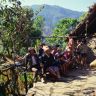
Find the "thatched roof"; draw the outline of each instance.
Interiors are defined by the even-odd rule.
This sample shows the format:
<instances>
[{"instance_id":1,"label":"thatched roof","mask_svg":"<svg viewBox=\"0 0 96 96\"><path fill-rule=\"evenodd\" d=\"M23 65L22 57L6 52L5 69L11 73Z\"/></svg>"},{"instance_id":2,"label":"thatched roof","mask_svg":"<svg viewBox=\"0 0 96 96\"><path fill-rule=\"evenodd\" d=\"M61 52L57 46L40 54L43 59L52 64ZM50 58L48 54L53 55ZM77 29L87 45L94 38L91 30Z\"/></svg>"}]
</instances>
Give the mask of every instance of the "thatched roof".
<instances>
[{"instance_id":1,"label":"thatched roof","mask_svg":"<svg viewBox=\"0 0 96 96\"><path fill-rule=\"evenodd\" d=\"M92 34L96 33L96 4L94 4L94 5L90 7L87 15L85 19L79 23L76 27L72 32L73 35L76 36L86 36L86 33L88 37L89 36Z\"/></svg>"}]
</instances>

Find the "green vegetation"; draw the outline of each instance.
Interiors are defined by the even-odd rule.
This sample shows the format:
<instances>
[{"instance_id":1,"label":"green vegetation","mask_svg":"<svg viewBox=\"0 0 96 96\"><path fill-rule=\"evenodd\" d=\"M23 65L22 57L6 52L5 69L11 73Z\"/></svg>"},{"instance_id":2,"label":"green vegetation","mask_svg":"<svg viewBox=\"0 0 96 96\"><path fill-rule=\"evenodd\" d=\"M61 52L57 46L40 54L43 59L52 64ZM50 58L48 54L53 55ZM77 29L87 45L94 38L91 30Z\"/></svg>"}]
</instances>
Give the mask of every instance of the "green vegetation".
<instances>
[{"instance_id":1,"label":"green vegetation","mask_svg":"<svg viewBox=\"0 0 96 96\"><path fill-rule=\"evenodd\" d=\"M3 50L2 41L0 41L0 54Z\"/></svg>"},{"instance_id":2,"label":"green vegetation","mask_svg":"<svg viewBox=\"0 0 96 96\"><path fill-rule=\"evenodd\" d=\"M81 17L80 15L79 21L83 21L86 17L88 13L86 11Z\"/></svg>"},{"instance_id":3,"label":"green vegetation","mask_svg":"<svg viewBox=\"0 0 96 96\"><path fill-rule=\"evenodd\" d=\"M78 22L78 20L76 19L67 18L60 20L57 25L55 29L53 31L52 36L55 37L65 36L70 33L71 30L75 27ZM47 41L47 43L52 45L56 44L60 44L61 46L61 47L65 48L66 44L65 40L67 39L65 38L49 38L45 41Z\"/></svg>"},{"instance_id":4,"label":"green vegetation","mask_svg":"<svg viewBox=\"0 0 96 96\"><path fill-rule=\"evenodd\" d=\"M42 36L44 24L44 18L40 16L37 17L37 14L34 13L32 9L25 8L21 6L21 2L17 1L18 0L1 0L0 4L4 6L0 7L0 53L4 53L2 54L10 56L12 55L12 52L16 52L17 54L22 55L24 56L26 52L28 47L31 46L35 46L33 47L38 48L38 46L41 42L40 38L32 38L34 37L38 37ZM52 35L54 37L56 37L65 36L70 33L71 30L74 29L74 28L78 22L78 20L76 19L66 18L61 20L57 23L55 30L54 28ZM46 41L46 43L51 44L49 45L60 44L62 48L65 48L66 44L65 39L67 38L47 38ZM24 90L24 84L25 80L24 75L17 73L19 81L18 79L17 82L19 83L19 87L22 87ZM0 74L0 83L5 82L3 83L7 82L7 80L6 76ZM27 72L27 78L29 83L31 82L32 84L32 72ZM2 3L5 1L10 1L10 4L12 5L6 5ZM5 74L9 76L9 80L11 77L10 72L7 72L6 70ZM22 83L23 81L23 85Z\"/></svg>"},{"instance_id":5,"label":"green vegetation","mask_svg":"<svg viewBox=\"0 0 96 96\"><path fill-rule=\"evenodd\" d=\"M81 17L77 19L67 18L62 19L57 23L56 27L53 31L52 36L55 37L63 37L64 35L64 37L68 35L76 26L77 24L83 20L84 20L87 15L87 12L86 12L81 16L79 16ZM67 43L66 40L66 38L47 38L46 41L47 43L52 45L57 44L58 44L64 49Z\"/></svg>"},{"instance_id":6,"label":"green vegetation","mask_svg":"<svg viewBox=\"0 0 96 96\"><path fill-rule=\"evenodd\" d=\"M0 34L2 45L3 51L1 48L0 50L0 54L2 50L3 52L3 53L8 55L9 57L13 51L20 55L24 55L25 54L27 49L29 46L33 46L37 48L38 44L40 44L40 38L32 38L34 37L38 37L42 36L43 31L44 27L44 18L40 16L37 17L37 16L39 12L35 13L33 11L31 8L23 7L21 6L21 2L16 0L2 0L1 4L2 5L3 5L0 9ZM71 31L69 30L74 28L78 22L78 20L76 19L66 18L59 21L56 26L53 30L52 36L56 37L59 36L66 36L70 32ZM51 45L55 44L59 44L62 45L61 47L65 48L66 44L65 42L65 38L52 38L50 39L46 39L47 43L51 44ZM8 1L11 3L8 5L2 3L2 2L6 2ZM82 20L83 16L82 17L80 20Z\"/></svg>"},{"instance_id":7,"label":"green vegetation","mask_svg":"<svg viewBox=\"0 0 96 96\"><path fill-rule=\"evenodd\" d=\"M3 53L5 55L11 56L12 54L12 52L16 52L17 54L22 55L24 56L28 47L31 46L37 47L38 44L40 44L40 39L35 38L35 39L32 37L40 37L42 35L42 31L44 24L43 20L44 21L43 17L37 15L39 12L35 14L32 9L25 8L21 6L21 2L20 2L16 0L2 0L2 3L0 0L0 2L2 6L0 6L0 54ZM16 85L12 84L12 86L9 81L15 82L15 81L12 81L12 76L13 76L10 70L12 69L7 70L9 71L3 72L5 74L4 76L1 72L0 75L0 87L4 86L6 86L2 88L5 88L5 94L10 94L12 90L14 90L13 86L14 87ZM13 75L18 75L18 80L16 80L16 84L19 85L14 89L19 89L19 91L20 91L24 90L25 86L25 79L23 74L22 74L17 73ZM28 84L29 85L33 83L32 80L33 82L32 72L27 72L27 76ZM3 3L8 1L10 1L10 3L11 4L7 5ZM5 83L9 82L8 85ZM9 79L7 77L8 75ZM9 91L7 90L9 89ZM0 94L2 94L1 92ZM8 86L8 89L7 88Z\"/></svg>"},{"instance_id":8,"label":"green vegetation","mask_svg":"<svg viewBox=\"0 0 96 96\"><path fill-rule=\"evenodd\" d=\"M45 21L45 26L44 31L45 35L51 35L52 32L55 27L55 25L60 19L67 18L79 18L83 13L84 12L80 12L71 10L57 6L53 5L48 5L44 4L44 8L43 9L40 13L39 15L44 17ZM32 7L34 11L40 7L42 5L33 5L30 7Z\"/></svg>"},{"instance_id":9,"label":"green vegetation","mask_svg":"<svg viewBox=\"0 0 96 96\"><path fill-rule=\"evenodd\" d=\"M31 37L38 37L42 35L42 27L44 23L43 24L43 19L42 17L38 17L34 19L34 14L32 9L23 8L22 9L21 4L18 0L18 2L14 1L13 3L12 1L12 4L8 6L9 5L6 5L0 8L0 30L1 38L0 38L3 44L2 43L4 50L5 54L12 55L10 54L14 51L18 52L19 55L19 49L20 51L23 47L23 50L25 47L25 51L29 46L34 46L35 44L36 38L35 40Z\"/></svg>"}]
</instances>

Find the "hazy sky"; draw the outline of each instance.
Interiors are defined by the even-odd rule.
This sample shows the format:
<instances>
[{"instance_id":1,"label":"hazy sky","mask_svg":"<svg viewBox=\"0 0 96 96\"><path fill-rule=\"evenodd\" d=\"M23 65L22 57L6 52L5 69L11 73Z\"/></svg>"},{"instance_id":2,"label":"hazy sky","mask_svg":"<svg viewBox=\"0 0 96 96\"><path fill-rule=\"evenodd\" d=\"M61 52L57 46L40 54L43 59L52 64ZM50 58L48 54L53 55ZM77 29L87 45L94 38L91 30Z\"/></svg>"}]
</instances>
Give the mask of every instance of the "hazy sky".
<instances>
[{"instance_id":1,"label":"hazy sky","mask_svg":"<svg viewBox=\"0 0 96 96\"><path fill-rule=\"evenodd\" d=\"M96 3L96 0L19 0L21 1L23 5L28 5L41 4L39 5L43 4L56 5L66 8L79 11L87 11L89 6L90 6L95 3Z\"/></svg>"}]
</instances>

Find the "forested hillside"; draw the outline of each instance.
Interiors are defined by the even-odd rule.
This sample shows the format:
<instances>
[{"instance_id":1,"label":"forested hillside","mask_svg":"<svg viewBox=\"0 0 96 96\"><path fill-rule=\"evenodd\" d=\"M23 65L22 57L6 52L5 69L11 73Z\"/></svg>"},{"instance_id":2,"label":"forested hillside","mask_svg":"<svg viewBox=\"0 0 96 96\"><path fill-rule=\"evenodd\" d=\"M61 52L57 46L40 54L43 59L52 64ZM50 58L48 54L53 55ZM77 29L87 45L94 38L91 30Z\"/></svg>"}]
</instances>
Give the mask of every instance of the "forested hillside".
<instances>
[{"instance_id":1,"label":"forested hillside","mask_svg":"<svg viewBox=\"0 0 96 96\"><path fill-rule=\"evenodd\" d=\"M58 21L65 18L71 18L76 19L80 17L83 13L83 12L74 11L72 10L57 6L53 5L32 5L31 8L35 11L39 9L41 7L39 6L44 6L44 7L38 15L43 17L45 21L44 31L44 35L46 35L51 34L53 29L55 28Z\"/></svg>"}]
</instances>

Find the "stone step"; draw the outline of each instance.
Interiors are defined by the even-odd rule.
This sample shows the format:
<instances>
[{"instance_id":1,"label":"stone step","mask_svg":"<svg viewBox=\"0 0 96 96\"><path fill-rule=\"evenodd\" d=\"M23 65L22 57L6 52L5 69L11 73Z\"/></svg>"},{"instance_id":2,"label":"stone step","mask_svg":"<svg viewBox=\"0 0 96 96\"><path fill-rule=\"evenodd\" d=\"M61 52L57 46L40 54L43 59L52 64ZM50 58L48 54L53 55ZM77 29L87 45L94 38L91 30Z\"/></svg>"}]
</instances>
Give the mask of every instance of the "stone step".
<instances>
[{"instance_id":1,"label":"stone step","mask_svg":"<svg viewBox=\"0 0 96 96\"><path fill-rule=\"evenodd\" d=\"M38 81L35 85L34 83L34 87L30 89L29 90L26 96L96 96L96 70L94 71L88 72L88 74L85 74L83 77L80 71L75 71L78 72L78 76L76 72L76 75L75 72L71 72L71 74L69 74L69 76L65 79L68 80L69 80L69 82L57 82L51 83L53 82L47 82L46 84L39 82ZM72 78L74 79L71 80L68 79ZM75 80L74 77L75 77L76 77Z\"/></svg>"}]
</instances>

